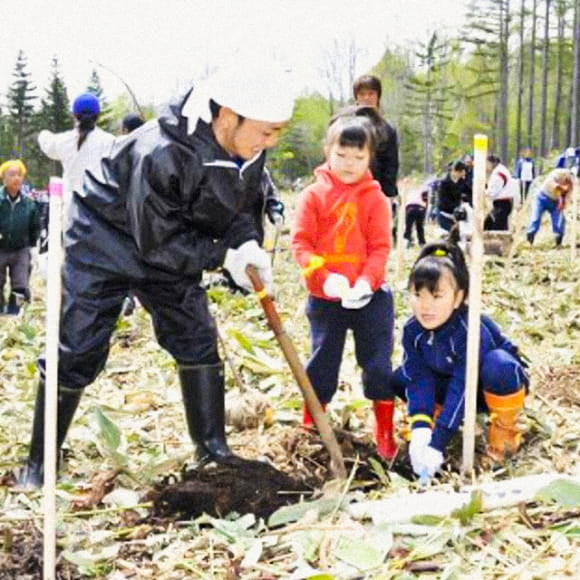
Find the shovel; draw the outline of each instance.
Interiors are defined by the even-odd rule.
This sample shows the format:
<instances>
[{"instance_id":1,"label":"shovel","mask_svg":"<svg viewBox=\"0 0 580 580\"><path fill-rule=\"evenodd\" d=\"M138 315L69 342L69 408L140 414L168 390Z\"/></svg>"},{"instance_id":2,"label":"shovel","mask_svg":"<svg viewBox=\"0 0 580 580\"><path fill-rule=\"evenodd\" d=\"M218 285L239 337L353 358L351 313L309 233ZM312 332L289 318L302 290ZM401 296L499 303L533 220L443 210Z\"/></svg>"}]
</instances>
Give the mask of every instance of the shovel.
<instances>
[{"instance_id":1,"label":"shovel","mask_svg":"<svg viewBox=\"0 0 580 580\"><path fill-rule=\"evenodd\" d=\"M309 379L303 367L293 344L285 331L272 299L266 292L262 281L255 267L250 265L245 270L251 281L255 292L263 308L270 327L274 334L281 348L302 393L306 405L320 434L322 440L329 453L331 461L330 468L334 476L338 479L346 480L346 472L343 455L325 414Z\"/></svg>"}]
</instances>

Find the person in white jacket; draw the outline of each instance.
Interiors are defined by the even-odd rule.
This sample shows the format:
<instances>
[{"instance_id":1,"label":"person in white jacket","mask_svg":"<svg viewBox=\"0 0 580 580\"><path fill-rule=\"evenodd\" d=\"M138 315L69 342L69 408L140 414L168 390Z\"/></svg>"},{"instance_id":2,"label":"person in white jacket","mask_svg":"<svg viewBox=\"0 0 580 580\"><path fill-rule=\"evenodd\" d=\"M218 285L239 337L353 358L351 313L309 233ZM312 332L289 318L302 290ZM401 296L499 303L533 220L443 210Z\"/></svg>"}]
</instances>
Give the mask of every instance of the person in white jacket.
<instances>
[{"instance_id":1,"label":"person in white jacket","mask_svg":"<svg viewBox=\"0 0 580 580\"><path fill-rule=\"evenodd\" d=\"M487 169L489 175L486 190L486 195L493 205L492 209L486 218L484 224L484 230L492 230L509 231L509 217L512 211L514 200L513 198L512 177L508 168L502 164L500 158L494 154L487 157Z\"/></svg>"},{"instance_id":2,"label":"person in white jacket","mask_svg":"<svg viewBox=\"0 0 580 580\"><path fill-rule=\"evenodd\" d=\"M93 93L85 93L78 96L74 101L72 111L75 121L75 129L59 133L54 133L48 130L43 130L39 133L38 142L43 153L53 160L60 161L63 167L63 208L64 225L66 229L67 218L74 191L82 192L82 188L85 171L100 162L101 158L109 153L113 144L115 137L96 126L97 120L101 111L98 98Z\"/></svg>"}]
</instances>

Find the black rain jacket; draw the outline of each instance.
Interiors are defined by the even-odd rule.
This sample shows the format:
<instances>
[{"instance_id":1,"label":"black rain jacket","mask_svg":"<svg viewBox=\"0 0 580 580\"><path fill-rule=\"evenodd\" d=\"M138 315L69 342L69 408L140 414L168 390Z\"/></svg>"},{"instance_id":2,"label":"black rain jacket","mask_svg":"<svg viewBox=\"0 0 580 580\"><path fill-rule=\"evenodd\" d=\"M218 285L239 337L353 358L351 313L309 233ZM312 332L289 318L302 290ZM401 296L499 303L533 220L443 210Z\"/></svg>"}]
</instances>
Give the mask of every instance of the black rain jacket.
<instances>
[{"instance_id":1,"label":"black rain jacket","mask_svg":"<svg viewBox=\"0 0 580 580\"><path fill-rule=\"evenodd\" d=\"M378 142L374 157L371 163L371 172L374 178L380 183L383 193L388 197L398 197L397 179L399 168L399 154L398 150L399 146L397 132L390 123L383 119L378 138Z\"/></svg>"},{"instance_id":2,"label":"black rain jacket","mask_svg":"<svg viewBox=\"0 0 580 580\"><path fill-rule=\"evenodd\" d=\"M65 246L68 259L111 273L135 279L162 280L189 277L199 280L203 270L216 268L222 264L228 247L234 248L249 240L261 240L256 224L264 208L264 189L261 185L265 158L265 152L239 166L216 141L210 125L200 120L193 134L188 134L187 119L180 114L187 96L180 103L171 106L168 114L145 124L117 145L110 156L102 159L99 171L86 173L83 192L75 192L71 212L71 223L65 234Z\"/></svg>"}]
</instances>

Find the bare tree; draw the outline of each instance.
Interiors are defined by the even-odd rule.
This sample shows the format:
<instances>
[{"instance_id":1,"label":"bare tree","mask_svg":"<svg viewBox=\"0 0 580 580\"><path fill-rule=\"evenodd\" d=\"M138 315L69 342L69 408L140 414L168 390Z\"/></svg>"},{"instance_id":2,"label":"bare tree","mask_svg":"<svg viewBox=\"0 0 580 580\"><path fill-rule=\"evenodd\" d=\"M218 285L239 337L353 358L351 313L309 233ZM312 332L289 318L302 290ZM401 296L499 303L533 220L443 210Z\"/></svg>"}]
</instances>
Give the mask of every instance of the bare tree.
<instances>
[{"instance_id":1,"label":"bare tree","mask_svg":"<svg viewBox=\"0 0 580 580\"><path fill-rule=\"evenodd\" d=\"M524 62L525 58L524 45L524 29L526 5L526 0L521 0L519 19L519 49L517 83L516 127L516 134L515 141L516 143L515 154L517 158L521 149L522 133L522 121L523 99L524 73Z\"/></svg>"},{"instance_id":2,"label":"bare tree","mask_svg":"<svg viewBox=\"0 0 580 580\"><path fill-rule=\"evenodd\" d=\"M549 29L550 17L551 0L545 0L544 32L542 54L542 84L541 99L540 136L540 155L542 159L546 155L547 125L547 112L548 90L549 53L550 43Z\"/></svg>"},{"instance_id":3,"label":"bare tree","mask_svg":"<svg viewBox=\"0 0 580 580\"><path fill-rule=\"evenodd\" d=\"M580 139L580 123L578 118L580 113L580 23L580 12L579 1L575 2L573 41L574 53L573 81L571 95L572 93L570 133L569 145L578 146Z\"/></svg>"},{"instance_id":4,"label":"bare tree","mask_svg":"<svg viewBox=\"0 0 580 580\"><path fill-rule=\"evenodd\" d=\"M533 148L534 130L533 122L534 118L534 99L535 77L535 63L536 41L537 4L537 0L533 0L531 33L530 50L530 60L528 92L527 125L527 147Z\"/></svg>"},{"instance_id":5,"label":"bare tree","mask_svg":"<svg viewBox=\"0 0 580 580\"><path fill-rule=\"evenodd\" d=\"M500 84L498 96L497 112L497 129L498 141L501 158L506 162L508 155L508 106L509 84L509 47L510 25L510 4L509 0L498 0L499 18L499 63L500 67L499 74Z\"/></svg>"},{"instance_id":6,"label":"bare tree","mask_svg":"<svg viewBox=\"0 0 580 580\"><path fill-rule=\"evenodd\" d=\"M328 93L328 97L331 113L337 108L345 105L351 97L351 91L355 78L358 58L363 51L357 47L354 40L342 41L335 39L329 49L325 51L325 66L319 70L326 82Z\"/></svg>"},{"instance_id":7,"label":"bare tree","mask_svg":"<svg viewBox=\"0 0 580 580\"><path fill-rule=\"evenodd\" d=\"M552 130L550 142L550 149L558 148L561 144L560 120L563 94L563 55L565 40L567 4L566 0L556 0L555 9L557 20L557 43L555 69L554 96L554 107L552 123Z\"/></svg>"}]
</instances>

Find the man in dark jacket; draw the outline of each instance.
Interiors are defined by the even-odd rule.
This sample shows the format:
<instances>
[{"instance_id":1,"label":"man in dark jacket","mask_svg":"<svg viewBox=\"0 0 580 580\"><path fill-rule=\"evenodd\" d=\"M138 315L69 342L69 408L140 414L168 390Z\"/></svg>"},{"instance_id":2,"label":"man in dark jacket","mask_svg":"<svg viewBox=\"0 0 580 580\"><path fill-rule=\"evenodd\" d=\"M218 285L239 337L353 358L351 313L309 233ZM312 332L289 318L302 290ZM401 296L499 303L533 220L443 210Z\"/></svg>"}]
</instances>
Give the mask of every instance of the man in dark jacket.
<instances>
[{"instance_id":1,"label":"man in dark jacket","mask_svg":"<svg viewBox=\"0 0 580 580\"><path fill-rule=\"evenodd\" d=\"M398 190L397 181L399 166L398 138L396 130L391 124L381 117L381 125L377 131L377 143L370 169L373 176L379 183L384 194L391 199L392 217L392 230L393 240L396 241L396 220ZM363 75L355 80L353 87L353 93L356 104L372 108L379 114L380 102L382 94L382 87L380 79L371 75Z\"/></svg>"},{"instance_id":2,"label":"man in dark jacket","mask_svg":"<svg viewBox=\"0 0 580 580\"><path fill-rule=\"evenodd\" d=\"M380 132L375 154L371 166L373 177L380 183L382 191L387 197L394 198L398 196L397 181L399 166L398 141L397 133L393 126L383 118L382 123L382 128ZM382 87L380 80L376 77L371 75L363 75L356 80L353 85L353 92L356 104L373 108L379 112Z\"/></svg>"},{"instance_id":3,"label":"man in dark jacket","mask_svg":"<svg viewBox=\"0 0 580 580\"><path fill-rule=\"evenodd\" d=\"M224 431L224 368L218 354L216 326L208 310L206 294L200 284L203 271L224 266L238 285L251 290L251 284L245 272L247 265L255 265L267 289L273 281L269 256L258 244L259 237L253 212L264 204L262 182L266 149L274 146L291 116L294 98L288 75L262 62L250 66L238 62L235 68L221 70L197 90L190 91L180 103L172 105L168 113L147 123L115 146L110 157L102 159L99 171L86 173L83 193L75 191L71 224L65 235L65 261L63 271L63 298L59 354L58 447L62 444L85 386L93 382L105 365L111 336L127 293L132 290L151 315L158 342L177 362L188 427L200 462L237 460L228 447ZM44 379L41 359L41 380L37 399L29 459L19 481L33 488L43 482Z\"/></svg>"},{"instance_id":4,"label":"man in dark jacket","mask_svg":"<svg viewBox=\"0 0 580 580\"><path fill-rule=\"evenodd\" d=\"M21 302L30 299L29 283L31 266L31 247L34 247L38 239L40 227L39 209L37 203L22 193L22 184L27 171L21 160L11 160L3 163L0 167L0 177L4 184L0 189L0 313L6 308L6 314L15 315L19 314ZM7 274L9 272L11 290L7 306L5 302L4 287L6 282Z\"/></svg>"}]
</instances>

